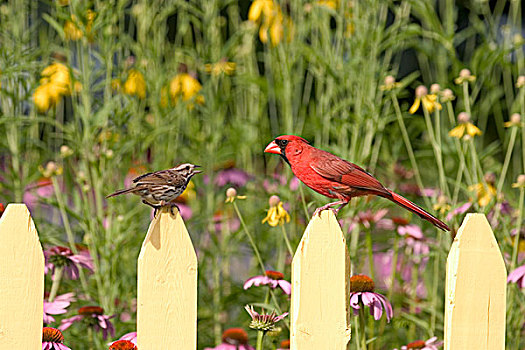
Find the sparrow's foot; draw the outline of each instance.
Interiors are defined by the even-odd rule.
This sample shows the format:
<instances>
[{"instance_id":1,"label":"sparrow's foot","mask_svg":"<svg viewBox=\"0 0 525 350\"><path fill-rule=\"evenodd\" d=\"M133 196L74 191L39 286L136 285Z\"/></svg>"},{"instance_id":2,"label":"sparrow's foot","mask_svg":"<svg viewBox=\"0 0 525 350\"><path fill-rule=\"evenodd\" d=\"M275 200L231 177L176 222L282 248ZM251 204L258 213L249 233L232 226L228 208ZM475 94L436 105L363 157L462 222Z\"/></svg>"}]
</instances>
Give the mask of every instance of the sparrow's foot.
<instances>
[{"instance_id":1,"label":"sparrow's foot","mask_svg":"<svg viewBox=\"0 0 525 350\"><path fill-rule=\"evenodd\" d=\"M179 209L178 205L171 203L173 204L169 204L170 209L170 213L173 215L175 215L174 208L178 208L177 209L180 213L180 207Z\"/></svg>"}]
</instances>

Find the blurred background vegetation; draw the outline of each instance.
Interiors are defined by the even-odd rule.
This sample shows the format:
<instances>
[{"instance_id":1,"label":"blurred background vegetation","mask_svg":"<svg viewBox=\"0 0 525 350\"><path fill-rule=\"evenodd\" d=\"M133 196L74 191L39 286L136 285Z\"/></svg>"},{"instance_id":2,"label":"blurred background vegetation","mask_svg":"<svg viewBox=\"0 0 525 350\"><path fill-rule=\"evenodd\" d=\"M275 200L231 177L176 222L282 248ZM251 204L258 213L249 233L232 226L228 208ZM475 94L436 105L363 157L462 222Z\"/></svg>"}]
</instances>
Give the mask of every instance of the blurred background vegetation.
<instances>
[{"instance_id":1,"label":"blurred background vegetation","mask_svg":"<svg viewBox=\"0 0 525 350\"><path fill-rule=\"evenodd\" d=\"M135 329L136 259L150 219L150 210L132 196L105 201L104 197L141 173L189 162L203 166L206 175L193 178L194 187L182 198L189 211L185 219L199 257L199 348L217 345L225 328L248 325L249 318L242 308L247 303L261 302L264 293L257 289L242 291L242 281L260 272L231 204L224 204L226 188L233 186L247 199L236 202L262 253L266 268L280 270L290 279L290 260L279 229L261 224L270 194L279 194L293 220L285 226L295 249L313 209L327 201L306 188L289 187L293 174L280 159L263 155L263 148L278 134L294 134L368 169L386 185L443 217L466 202L472 203L471 211L492 212L494 230L511 269L517 264L515 232L521 232L523 217L523 190L510 187L525 170L524 128L520 125L505 127L514 112L525 116L525 89L516 82L525 72L522 2L518 1L454 1L450 0L282 1L184 0L42 1L0 1L0 202L27 202L45 246L86 244L95 260L95 273L79 281L66 281L59 292L75 291L79 296L78 306L98 304L115 317L117 336ZM401 290L392 294L396 317L369 346L388 349L435 335L442 338L444 264L451 238L416 218L412 222L423 227L431 245L430 261L419 277L429 289L425 297ZM366 209L390 208L393 217L398 211L383 200L357 199L339 215L350 242L354 273L367 272L365 230L361 225L349 233L347 221ZM512 293L507 328L509 349L522 348L523 293ZM432 92L442 104L442 110L408 113L417 85L440 84ZM468 139L457 139L447 136L460 112L466 112L484 134ZM390 250L395 232L373 228L374 254ZM73 349L87 349L91 341L82 330L71 328L65 332L66 342ZM282 333L268 340L267 347L289 337L284 325ZM476 79L454 82L466 67ZM476 183L492 196L480 204ZM389 87L383 82L390 74L401 84ZM450 88L455 98L443 101L441 91ZM461 215L446 222L457 230ZM422 187L435 190L421 199ZM504 202L514 209L508 214L501 209ZM288 299L281 297L281 309L288 309ZM97 349L106 343L96 338ZM410 141L403 136L404 124Z\"/></svg>"}]
</instances>

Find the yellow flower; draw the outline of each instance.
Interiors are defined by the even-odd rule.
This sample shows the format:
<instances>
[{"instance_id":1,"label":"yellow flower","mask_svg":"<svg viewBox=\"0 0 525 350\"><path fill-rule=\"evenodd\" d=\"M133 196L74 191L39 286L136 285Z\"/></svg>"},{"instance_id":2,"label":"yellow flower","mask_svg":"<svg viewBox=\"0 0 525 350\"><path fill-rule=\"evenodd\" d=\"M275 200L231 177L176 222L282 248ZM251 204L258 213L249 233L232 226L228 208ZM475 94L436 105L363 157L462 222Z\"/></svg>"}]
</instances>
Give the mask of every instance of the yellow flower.
<instances>
[{"instance_id":1,"label":"yellow flower","mask_svg":"<svg viewBox=\"0 0 525 350\"><path fill-rule=\"evenodd\" d=\"M402 84L398 82L396 82L395 78L391 75L387 75L384 80L384 84L380 86L380 90L383 91L390 91L400 87Z\"/></svg>"},{"instance_id":2,"label":"yellow flower","mask_svg":"<svg viewBox=\"0 0 525 350\"><path fill-rule=\"evenodd\" d=\"M327 7L333 10L336 10L338 5L338 1L330 0L319 0L315 3L317 3L317 5Z\"/></svg>"},{"instance_id":3,"label":"yellow flower","mask_svg":"<svg viewBox=\"0 0 525 350\"><path fill-rule=\"evenodd\" d=\"M290 221L290 215L286 211L283 206L283 204L280 200L278 196L271 196L269 201L270 207L265 218L262 221L262 223L268 222L270 226L274 227L278 225L283 225L285 221L288 222Z\"/></svg>"},{"instance_id":4,"label":"yellow flower","mask_svg":"<svg viewBox=\"0 0 525 350\"><path fill-rule=\"evenodd\" d=\"M33 100L39 112L44 113L50 108L56 105L60 100L62 96L69 95L71 92L71 79L69 70L63 63L55 62L45 68L41 73L42 77L40 80L40 86L38 86L33 94ZM80 89L80 84L75 81L75 90Z\"/></svg>"},{"instance_id":5,"label":"yellow flower","mask_svg":"<svg viewBox=\"0 0 525 350\"><path fill-rule=\"evenodd\" d=\"M513 126L521 127L522 126L520 114L516 113L512 114L509 121L504 123L505 128L509 128Z\"/></svg>"},{"instance_id":6,"label":"yellow flower","mask_svg":"<svg viewBox=\"0 0 525 350\"><path fill-rule=\"evenodd\" d=\"M179 97L182 97L182 101L187 101L193 98L201 90L202 86L199 81L187 73L180 73L171 80L169 88L169 94L174 104L178 102ZM195 101L199 104L204 104L204 97L201 95L197 95Z\"/></svg>"},{"instance_id":7,"label":"yellow flower","mask_svg":"<svg viewBox=\"0 0 525 350\"><path fill-rule=\"evenodd\" d=\"M460 139L467 135L470 137L473 137L477 135L481 135L482 131L470 122L470 116L465 112L460 112L457 118L459 123L456 127L449 131L448 135L451 137L455 137Z\"/></svg>"},{"instance_id":8,"label":"yellow flower","mask_svg":"<svg viewBox=\"0 0 525 350\"><path fill-rule=\"evenodd\" d=\"M470 191L474 191L476 194L477 201L479 206L481 207L485 207L486 206L490 203L491 199L495 197L497 192L496 188L491 184L487 182L486 187L484 183L479 183L469 186L468 189Z\"/></svg>"},{"instance_id":9,"label":"yellow flower","mask_svg":"<svg viewBox=\"0 0 525 350\"><path fill-rule=\"evenodd\" d=\"M459 84L463 84L465 82L472 82L476 80L476 76L472 75L471 74L470 70L466 69L462 69L459 74L459 77L458 77L454 80L456 84L461 85Z\"/></svg>"},{"instance_id":10,"label":"yellow flower","mask_svg":"<svg viewBox=\"0 0 525 350\"><path fill-rule=\"evenodd\" d=\"M196 197L195 184L191 181L190 181L187 186L186 188L181 195L177 198L177 202L186 203L189 201L194 200Z\"/></svg>"},{"instance_id":11,"label":"yellow flower","mask_svg":"<svg viewBox=\"0 0 525 350\"><path fill-rule=\"evenodd\" d=\"M223 73L227 75L232 75L236 68L236 63L234 62L230 62L223 59L216 63L212 64L205 64L205 70L207 73L211 73L213 76L217 76Z\"/></svg>"},{"instance_id":12,"label":"yellow flower","mask_svg":"<svg viewBox=\"0 0 525 350\"><path fill-rule=\"evenodd\" d=\"M237 191L235 188L231 187L227 189L226 194L227 199L226 197L225 203L232 203L237 199L246 199L246 196L241 196L237 195Z\"/></svg>"},{"instance_id":13,"label":"yellow flower","mask_svg":"<svg viewBox=\"0 0 525 350\"><path fill-rule=\"evenodd\" d=\"M434 211L438 211L442 214L444 214L448 212L451 208L451 207L448 203L447 197L442 195L438 197L437 204L436 202L433 206Z\"/></svg>"},{"instance_id":14,"label":"yellow flower","mask_svg":"<svg viewBox=\"0 0 525 350\"><path fill-rule=\"evenodd\" d=\"M127 79L123 86L123 92L131 96L136 96L141 99L144 99L146 95L146 83L143 76L141 72L135 69L130 69Z\"/></svg>"},{"instance_id":15,"label":"yellow flower","mask_svg":"<svg viewBox=\"0 0 525 350\"><path fill-rule=\"evenodd\" d=\"M512 188L525 188L525 174L518 175L516 183L514 183L512 184Z\"/></svg>"},{"instance_id":16,"label":"yellow flower","mask_svg":"<svg viewBox=\"0 0 525 350\"><path fill-rule=\"evenodd\" d=\"M293 32L293 24L290 18L285 19L279 6L274 0L254 0L249 10L248 19L254 23L261 22L259 30L259 37L262 43L266 43L270 40L271 44L274 46L280 43L284 36L284 27L286 26L289 36L288 38L291 39Z\"/></svg>"},{"instance_id":17,"label":"yellow flower","mask_svg":"<svg viewBox=\"0 0 525 350\"><path fill-rule=\"evenodd\" d=\"M43 77L40 82L45 83L50 82L50 83L66 90L66 92L69 92L71 87L71 79L69 69L63 64L58 62L54 62L43 70L41 73L42 77Z\"/></svg>"},{"instance_id":18,"label":"yellow flower","mask_svg":"<svg viewBox=\"0 0 525 350\"><path fill-rule=\"evenodd\" d=\"M49 84L44 84L39 86L38 86L33 94L33 100L39 112L42 113L46 112L54 103L50 97L49 90Z\"/></svg>"},{"instance_id":19,"label":"yellow flower","mask_svg":"<svg viewBox=\"0 0 525 350\"><path fill-rule=\"evenodd\" d=\"M437 100L437 94L428 94L427 88L421 85L416 88L415 96L416 94L415 100L409 111L410 114L414 114L419 108L422 102L424 109L431 113L436 109L441 111L442 107L441 105Z\"/></svg>"},{"instance_id":20,"label":"yellow flower","mask_svg":"<svg viewBox=\"0 0 525 350\"><path fill-rule=\"evenodd\" d=\"M91 30L93 22L97 14L89 9L86 13L86 21L85 25L81 23L78 19L76 15L72 14L71 19L66 21L64 25L64 30L65 36L67 40L77 41L83 37L84 33L81 29L81 27L84 27L87 36L91 38Z\"/></svg>"}]
</instances>

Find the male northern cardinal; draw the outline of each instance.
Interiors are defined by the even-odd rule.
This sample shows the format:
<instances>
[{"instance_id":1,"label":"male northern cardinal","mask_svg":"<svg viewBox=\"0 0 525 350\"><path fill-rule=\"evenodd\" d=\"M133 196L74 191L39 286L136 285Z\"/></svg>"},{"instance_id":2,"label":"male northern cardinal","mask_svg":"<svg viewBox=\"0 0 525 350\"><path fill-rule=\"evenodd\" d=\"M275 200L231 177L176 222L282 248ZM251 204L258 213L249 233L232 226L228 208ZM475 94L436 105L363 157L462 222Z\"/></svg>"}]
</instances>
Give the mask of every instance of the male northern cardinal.
<instances>
[{"instance_id":1,"label":"male northern cardinal","mask_svg":"<svg viewBox=\"0 0 525 350\"><path fill-rule=\"evenodd\" d=\"M390 200L433 224L442 230L450 231L449 227L444 223L415 204L403 197L384 187L381 183L365 170L358 166L332 154L309 145L308 141L300 137L292 135L284 135L276 138L265 148L264 152L278 154L289 164L296 177L313 190L328 197L338 199L338 201L327 204L315 210L314 215L319 213L323 210L330 208L336 205L340 205L335 211L336 213L349 202L352 197L367 195L377 195Z\"/></svg>"},{"instance_id":2,"label":"male northern cardinal","mask_svg":"<svg viewBox=\"0 0 525 350\"><path fill-rule=\"evenodd\" d=\"M106 198L114 197L118 195L132 193L141 197L143 203L155 208L155 213L163 206L170 206L170 210L177 206L174 201L178 196L182 194L190 180L194 175L203 172L196 169L201 166L185 163L173 168L154 172L141 175L132 180L132 184L130 188L119 190L107 196Z\"/></svg>"}]
</instances>

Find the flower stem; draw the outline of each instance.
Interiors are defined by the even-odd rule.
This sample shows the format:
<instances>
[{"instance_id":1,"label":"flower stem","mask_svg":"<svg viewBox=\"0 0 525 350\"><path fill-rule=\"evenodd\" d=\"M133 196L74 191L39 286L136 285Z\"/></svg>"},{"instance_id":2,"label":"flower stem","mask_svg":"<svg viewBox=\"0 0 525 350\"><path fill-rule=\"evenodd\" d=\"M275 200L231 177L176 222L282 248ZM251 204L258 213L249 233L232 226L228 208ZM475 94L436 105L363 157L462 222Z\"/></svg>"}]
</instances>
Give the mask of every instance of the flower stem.
<instances>
[{"instance_id":1,"label":"flower stem","mask_svg":"<svg viewBox=\"0 0 525 350\"><path fill-rule=\"evenodd\" d=\"M63 274L64 267L62 266L56 266L54 270L53 276L53 280L51 290L48 299L49 302L51 302L55 299Z\"/></svg>"},{"instance_id":2,"label":"flower stem","mask_svg":"<svg viewBox=\"0 0 525 350\"><path fill-rule=\"evenodd\" d=\"M289 239L287 235L286 229L285 228L283 223L281 226L282 233L289 253L293 258L294 252L290 243Z\"/></svg>"},{"instance_id":3,"label":"flower stem","mask_svg":"<svg viewBox=\"0 0 525 350\"><path fill-rule=\"evenodd\" d=\"M244 231L249 240L263 273L264 274L266 270L262 259L259 251L251 234L248 230L242 215L241 214L236 203L234 202L233 201L233 205L237 215L238 216Z\"/></svg>"},{"instance_id":4,"label":"flower stem","mask_svg":"<svg viewBox=\"0 0 525 350\"><path fill-rule=\"evenodd\" d=\"M418 166L411 143L404 121L402 115L398 100L396 95L392 92L391 96L395 111L396 116L401 130L402 135L412 167L414 171L416 182L421 192L424 188ZM424 195L424 200L427 207L431 206L430 200Z\"/></svg>"},{"instance_id":5,"label":"flower stem","mask_svg":"<svg viewBox=\"0 0 525 350\"><path fill-rule=\"evenodd\" d=\"M360 337L360 341L361 349L365 350L367 349L366 340L366 316L363 303L361 301L360 305L359 314L359 319Z\"/></svg>"},{"instance_id":6,"label":"flower stem","mask_svg":"<svg viewBox=\"0 0 525 350\"><path fill-rule=\"evenodd\" d=\"M523 220L523 216L525 197L525 187L520 187L519 205L518 218L516 225L516 234L513 246L511 264L510 269L514 269L517 263L518 250L519 246L521 228Z\"/></svg>"},{"instance_id":7,"label":"flower stem","mask_svg":"<svg viewBox=\"0 0 525 350\"><path fill-rule=\"evenodd\" d=\"M257 334L256 350L262 350L263 348L263 342L265 334L265 332L260 330L259 330Z\"/></svg>"},{"instance_id":8,"label":"flower stem","mask_svg":"<svg viewBox=\"0 0 525 350\"><path fill-rule=\"evenodd\" d=\"M366 242L368 255L368 259L370 271L370 276L374 281L375 277L374 267L373 254L373 246L371 234L370 229L366 230Z\"/></svg>"},{"instance_id":9,"label":"flower stem","mask_svg":"<svg viewBox=\"0 0 525 350\"><path fill-rule=\"evenodd\" d=\"M450 195L446 180L444 169L442 156L440 148L436 141L436 136L434 133L434 129L431 121L429 112L423 107L423 110L429 136L437 163L441 190L443 194Z\"/></svg>"},{"instance_id":10,"label":"flower stem","mask_svg":"<svg viewBox=\"0 0 525 350\"><path fill-rule=\"evenodd\" d=\"M511 134L504 162L501 173L499 175L499 180L497 186L496 196L496 200L499 201L500 194L503 186L508 169L513 149L515 144L518 128L516 127L512 127ZM501 208L501 205L497 205L495 209L496 211L494 217L494 223L498 220Z\"/></svg>"}]
</instances>

